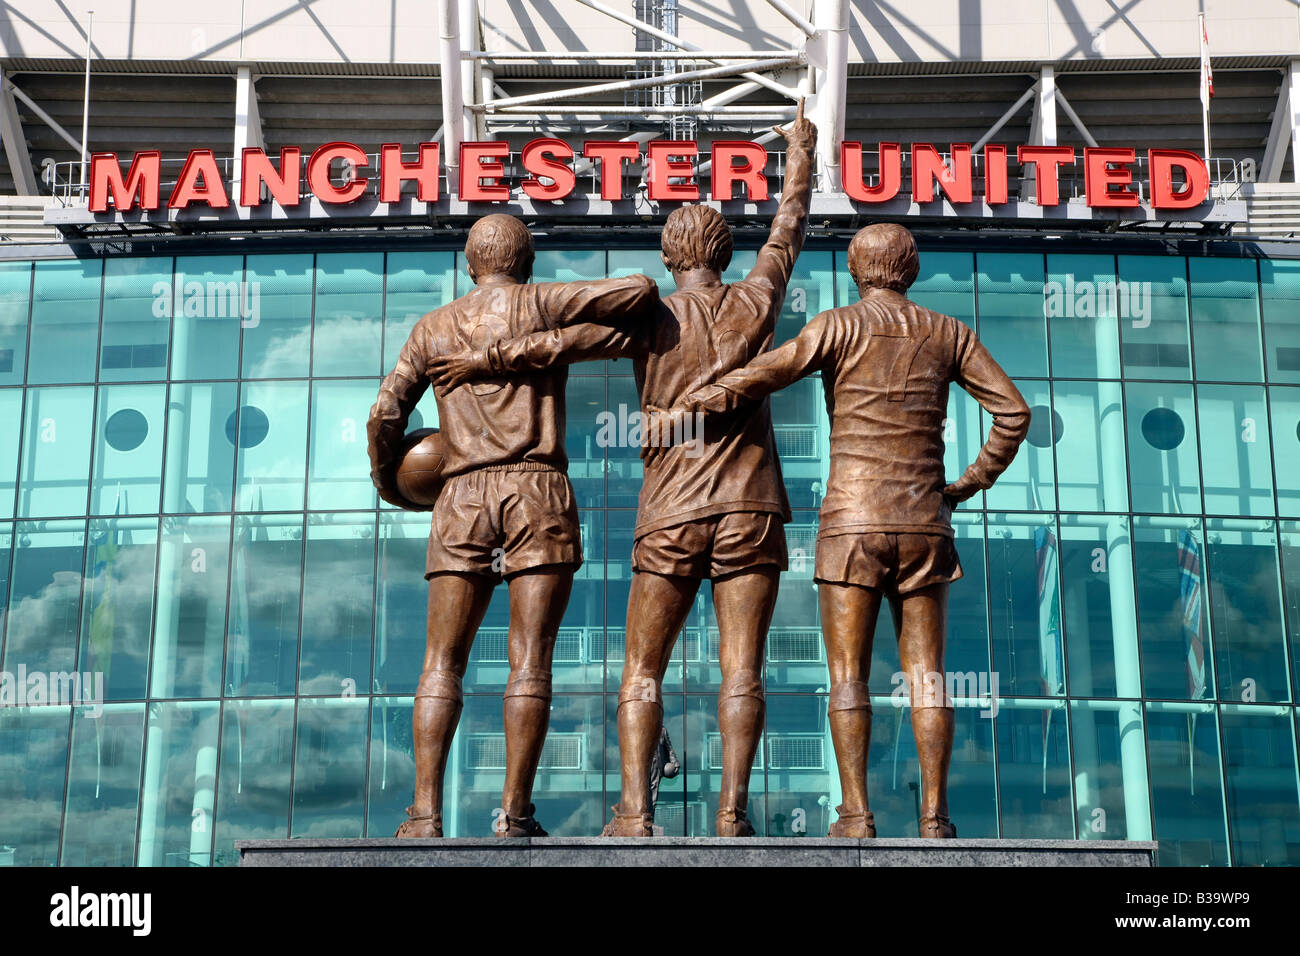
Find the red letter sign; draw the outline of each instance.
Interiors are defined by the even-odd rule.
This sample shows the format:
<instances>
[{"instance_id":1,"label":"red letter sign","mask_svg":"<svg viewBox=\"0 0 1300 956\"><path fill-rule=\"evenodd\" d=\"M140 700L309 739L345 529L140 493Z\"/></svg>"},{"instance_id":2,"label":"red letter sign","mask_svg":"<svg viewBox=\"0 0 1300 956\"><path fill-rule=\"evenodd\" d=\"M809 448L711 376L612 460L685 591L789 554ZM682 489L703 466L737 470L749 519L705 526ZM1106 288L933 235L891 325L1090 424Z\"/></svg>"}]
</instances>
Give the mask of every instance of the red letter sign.
<instances>
[{"instance_id":1,"label":"red letter sign","mask_svg":"<svg viewBox=\"0 0 1300 956\"><path fill-rule=\"evenodd\" d=\"M1017 157L1020 164L1035 163L1036 203L1041 206L1054 206L1059 204L1059 188L1058 167L1063 164L1072 164L1076 161L1073 147L1055 146L1040 146L1022 145L1017 148Z\"/></svg>"},{"instance_id":2,"label":"red letter sign","mask_svg":"<svg viewBox=\"0 0 1300 956\"><path fill-rule=\"evenodd\" d=\"M280 149L280 171L278 174L262 149L250 147L244 149L242 155L240 204L247 207L261 205L261 186L264 182L272 198L282 207L298 206L300 199L300 149L294 145Z\"/></svg>"},{"instance_id":3,"label":"red letter sign","mask_svg":"<svg viewBox=\"0 0 1300 956\"><path fill-rule=\"evenodd\" d=\"M335 142L323 145L315 150L308 162L307 173L309 187L320 201L333 204L350 203L363 194L368 183L368 177L358 176L341 187L335 187L330 180L330 167L334 159L342 159L350 163L355 170L369 165L368 158L359 146L350 143Z\"/></svg>"},{"instance_id":4,"label":"red letter sign","mask_svg":"<svg viewBox=\"0 0 1300 956\"><path fill-rule=\"evenodd\" d=\"M417 200L424 202L436 202L438 198L439 172L439 144L426 142L419 145L419 158L413 163L404 163L401 157L401 144L382 144L380 154L380 201L386 203L399 202L402 182L413 179L417 181Z\"/></svg>"},{"instance_id":5,"label":"red letter sign","mask_svg":"<svg viewBox=\"0 0 1300 956\"><path fill-rule=\"evenodd\" d=\"M587 141L582 149L584 157L593 161L599 160L601 165L600 179L601 185L601 199L609 201L617 201L623 199L623 163L635 161L640 157L640 148L636 142L620 141Z\"/></svg>"},{"instance_id":6,"label":"red letter sign","mask_svg":"<svg viewBox=\"0 0 1300 956\"><path fill-rule=\"evenodd\" d=\"M648 144L648 198L652 200L696 200L700 198L698 183L691 181L684 183L669 183L669 177L681 177L691 180L694 170L692 161L685 159L671 159L670 157L694 157L698 155L698 147L695 141L654 140Z\"/></svg>"},{"instance_id":7,"label":"red letter sign","mask_svg":"<svg viewBox=\"0 0 1300 956\"><path fill-rule=\"evenodd\" d=\"M1151 182L1151 198L1153 207L1163 209L1183 209L1192 208L1202 203L1210 192L1210 180L1207 166L1203 159L1193 152L1175 149L1150 149L1148 153ZM1176 166L1184 171L1185 187L1182 191L1175 191L1173 181L1173 171Z\"/></svg>"},{"instance_id":8,"label":"red letter sign","mask_svg":"<svg viewBox=\"0 0 1300 956\"><path fill-rule=\"evenodd\" d=\"M1084 149L1086 202L1088 206L1111 208L1134 207L1139 205L1139 195L1126 187L1132 183L1132 171L1124 165L1134 163L1136 158L1135 150L1131 148L1095 148L1089 147ZM1112 191L1111 186L1121 187Z\"/></svg>"},{"instance_id":9,"label":"red letter sign","mask_svg":"<svg viewBox=\"0 0 1300 956\"><path fill-rule=\"evenodd\" d=\"M483 201L506 200L510 199L510 188L501 182L505 174L504 164L500 161L486 162L481 160L509 156L509 144L504 142L463 142L460 148L460 173L459 198L465 201ZM487 184L483 183L484 178L488 180Z\"/></svg>"},{"instance_id":10,"label":"red letter sign","mask_svg":"<svg viewBox=\"0 0 1300 956\"><path fill-rule=\"evenodd\" d=\"M843 141L841 151L841 175L845 192L855 201L876 203L888 201L897 195L901 186L901 149L898 143L879 143L880 182L874 187L866 187L863 171L863 148L860 142Z\"/></svg>"},{"instance_id":11,"label":"red letter sign","mask_svg":"<svg viewBox=\"0 0 1300 956\"><path fill-rule=\"evenodd\" d=\"M212 149L196 149L189 153L169 200L169 207L175 209L185 209L193 202L203 202L215 210L229 207L229 201Z\"/></svg>"},{"instance_id":12,"label":"red letter sign","mask_svg":"<svg viewBox=\"0 0 1300 956\"><path fill-rule=\"evenodd\" d=\"M94 213L107 212L110 195L115 209L121 211L132 209L138 201L142 209L151 210L159 208L159 184L161 164L161 151L147 151L134 154L125 184L116 154L109 152L92 154L90 167L89 210Z\"/></svg>"},{"instance_id":13,"label":"red letter sign","mask_svg":"<svg viewBox=\"0 0 1300 956\"><path fill-rule=\"evenodd\" d=\"M973 201L971 148L969 144L953 144L951 148L952 160L951 170L944 164L938 150L932 144L913 144L912 159L913 200L919 204L934 201L934 181L937 180L944 194L954 203L969 203Z\"/></svg>"},{"instance_id":14,"label":"red letter sign","mask_svg":"<svg viewBox=\"0 0 1300 956\"><path fill-rule=\"evenodd\" d=\"M1008 185L1007 150L1005 145L986 145L984 153L985 177L985 201L987 205L1004 204L1008 202Z\"/></svg>"},{"instance_id":15,"label":"red letter sign","mask_svg":"<svg viewBox=\"0 0 1300 956\"><path fill-rule=\"evenodd\" d=\"M734 184L739 181L745 186L743 199L758 202L769 199L768 183L764 172L767 161L767 151L761 144L744 141L715 141L712 145L711 199L728 201L733 198ZM740 165L733 164L735 159L743 160Z\"/></svg>"},{"instance_id":16,"label":"red letter sign","mask_svg":"<svg viewBox=\"0 0 1300 956\"><path fill-rule=\"evenodd\" d=\"M553 138L538 138L527 143L521 152L521 163L533 176L524 180L521 185L524 192L532 198L540 200L557 200L568 196L572 193L576 183L576 176L571 166L547 155L573 160L574 152L564 141ZM540 180L541 175L554 181L549 185L543 184Z\"/></svg>"}]
</instances>

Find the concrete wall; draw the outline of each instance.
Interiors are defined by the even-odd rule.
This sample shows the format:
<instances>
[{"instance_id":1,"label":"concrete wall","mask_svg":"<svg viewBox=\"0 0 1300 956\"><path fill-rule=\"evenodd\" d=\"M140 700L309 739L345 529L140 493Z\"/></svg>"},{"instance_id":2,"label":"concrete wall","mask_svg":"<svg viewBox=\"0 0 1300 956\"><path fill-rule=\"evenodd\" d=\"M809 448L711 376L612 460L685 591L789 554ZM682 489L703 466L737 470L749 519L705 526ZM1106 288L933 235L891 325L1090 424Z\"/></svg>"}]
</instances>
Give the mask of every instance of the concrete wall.
<instances>
[{"instance_id":1,"label":"concrete wall","mask_svg":"<svg viewBox=\"0 0 1300 956\"><path fill-rule=\"evenodd\" d=\"M1178 58L1198 55L1196 13L1205 7L1213 56L1294 55L1300 50L1300 3L1283 0L852 0L850 59L884 63L1115 58ZM84 54L84 23L73 22L85 6L95 7L95 56L108 59L386 63L427 63L437 59L436 4L430 0L311 0L247 0L243 3L164 0L97 0L73 4L58 0L26 0L0 9L0 58L81 58ZM552 49L633 50L633 30L572 0L480 0L486 43L493 50ZM680 36L705 47L731 49L784 47L795 43L796 29L761 0L679 0ZM611 6L632 12L632 0L604 0ZM791 0L795 7L811 11L812 0Z\"/></svg>"}]
</instances>

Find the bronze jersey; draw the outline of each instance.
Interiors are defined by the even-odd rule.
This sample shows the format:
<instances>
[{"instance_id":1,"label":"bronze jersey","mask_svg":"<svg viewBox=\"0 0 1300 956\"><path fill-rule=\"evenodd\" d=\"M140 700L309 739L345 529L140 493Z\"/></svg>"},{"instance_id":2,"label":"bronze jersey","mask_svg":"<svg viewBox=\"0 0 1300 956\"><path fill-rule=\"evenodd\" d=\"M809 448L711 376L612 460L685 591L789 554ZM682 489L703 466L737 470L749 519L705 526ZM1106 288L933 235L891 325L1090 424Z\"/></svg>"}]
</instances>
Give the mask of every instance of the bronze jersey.
<instances>
[{"instance_id":1,"label":"bronze jersey","mask_svg":"<svg viewBox=\"0 0 1300 956\"><path fill-rule=\"evenodd\" d=\"M1019 391L968 327L951 317L931 311L890 290L874 289L856 304L819 313L794 339L681 400L679 408L724 413L760 399L810 373L821 371L831 425L829 486L821 508L819 536L874 532L913 532L952 535L949 503L944 499L943 432L950 382L964 387L994 419L989 436L976 460L953 487L959 498L990 486L1011 463L1028 430L1030 413Z\"/></svg>"},{"instance_id":2,"label":"bronze jersey","mask_svg":"<svg viewBox=\"0 0 1300 956\"><path fill-rule=\"evenodd\" d=\"M682 443L665 449L647 463L640 495L634 537L687 521L733 512L771 512L788 521L791 516L776 448L769 405L766 399L756 405L705 420L702 441ZM647 351L635 358L635 373L642 406L670 407L679 398L770 349L786 283L771 281L765 269L756 268L745 281L701 290L680 291L663 299L652 334L654 339Z\"/></svg>"},{"instance_id":3,"label":"bronze jersey","mask_svg":"<svg viewBox=\"0 0 1300 956\"><path fill-rule=\"evenodd\" d=\"M498 375L516 374L579 361L631 356L641 403L667 409L682 396L769 350L790 277L803 243L811 189L811 150L793 149L788 154L784 190L766 242L757 254L755 266L741 282L683 289L667 296L640 326L630 323L618 328L595 324L580 324L493 345L480 357L480 364ZM763 402L705 421L703 441L666 448L647 463L640 495L634 537L695 519L736 512L767 512L790 521L790 511L781 471L768 403Z\"/></svg>"},{"instance_id":4,"label":"bronze jersey","mask_svg":"<svg viewBox=\"0 0 1300 956\"><path fill-rule=\"evenodd\" d=\"M644 275L624 278L565 283L520 284L505 282L485 284L418 320L392 371L383 381L368 423L373 480L387 501L396 494L392 474L396 451L412 409L428 387L427 366L431 358L468 349L482 349L503 340L560 327L573 322L642 323L658 304L658 287ZM534 461L566 471L568 462L564 444L566 421L564 394L568 368L559 366L480 381L447 391L436 391L446 479L482 467Z\"/></svg>"}]
</instances>

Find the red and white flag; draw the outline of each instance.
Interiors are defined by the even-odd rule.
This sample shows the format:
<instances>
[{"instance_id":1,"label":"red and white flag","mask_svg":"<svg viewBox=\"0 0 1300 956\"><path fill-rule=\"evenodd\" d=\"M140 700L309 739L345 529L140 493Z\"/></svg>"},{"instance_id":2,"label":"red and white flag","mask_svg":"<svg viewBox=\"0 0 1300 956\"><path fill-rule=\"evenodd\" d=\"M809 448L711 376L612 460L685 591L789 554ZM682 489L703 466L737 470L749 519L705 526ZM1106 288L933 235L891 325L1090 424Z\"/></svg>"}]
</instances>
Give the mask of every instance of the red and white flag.
<instances>
[{"instance_id":1,"label":"red and white flag","mask_svg":"<svg viewBox=\"0 0 1300 956\"><path fill-rule=\"evenodd\" d=\"M1204 13L1198 16L1200 21L1200 50L1201 64L1200 87L1200 97L1204 108L1208 111L1210 99L1214 96L1214 88L1207 33L1206 30Z\"/></svg>"}]
</instances>

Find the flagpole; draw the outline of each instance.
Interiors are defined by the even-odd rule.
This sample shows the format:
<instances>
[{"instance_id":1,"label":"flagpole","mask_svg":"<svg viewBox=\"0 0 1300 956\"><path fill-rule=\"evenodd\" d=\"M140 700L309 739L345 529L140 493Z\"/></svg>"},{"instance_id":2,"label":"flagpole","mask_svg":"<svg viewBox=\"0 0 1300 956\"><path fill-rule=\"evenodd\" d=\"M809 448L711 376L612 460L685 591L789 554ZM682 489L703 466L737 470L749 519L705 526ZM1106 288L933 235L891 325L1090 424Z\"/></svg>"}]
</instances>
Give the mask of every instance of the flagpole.
<instances>
[{"instance_id":1,"label":"flagpole","mask_svg":"<svg viewBox=\"0 0 1300 956\"><path fill-rule=\"evenodd\" d=\"M86 146L88 135L88 122L90 75L90 67L92 52L93 9L88 14L86 55L85 60L85 71L83 101L83 117L80 156L81 188L85 190L87 183L87 163Z\"/></svg>"},{"instance_id":2,"label":"flagpole","mask_svg":"<svg viewBox=\"0 0 1300 956\"><path fill-rule=\"evenodd\" d=\"M1208 44L1204 14L1200 13L1198 17L1200 35L1198 39L1201 52L1201 84L1200 95L1202 104L1204 157L1209 171L1210 153L1209 108L1210 88Z\"/></svg>"}]
</instances>

